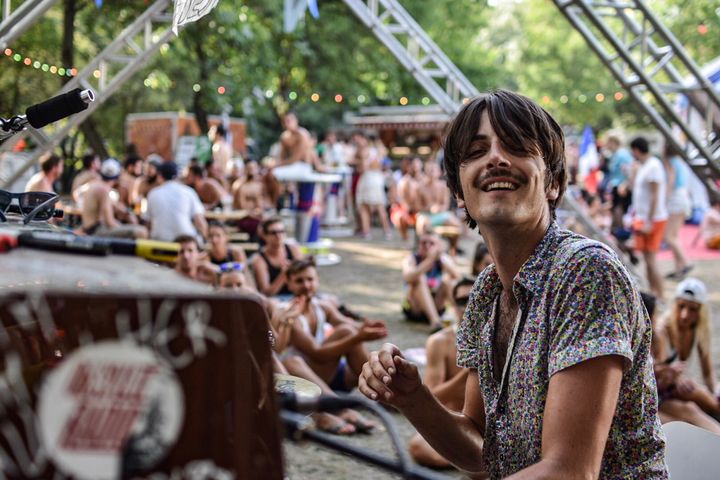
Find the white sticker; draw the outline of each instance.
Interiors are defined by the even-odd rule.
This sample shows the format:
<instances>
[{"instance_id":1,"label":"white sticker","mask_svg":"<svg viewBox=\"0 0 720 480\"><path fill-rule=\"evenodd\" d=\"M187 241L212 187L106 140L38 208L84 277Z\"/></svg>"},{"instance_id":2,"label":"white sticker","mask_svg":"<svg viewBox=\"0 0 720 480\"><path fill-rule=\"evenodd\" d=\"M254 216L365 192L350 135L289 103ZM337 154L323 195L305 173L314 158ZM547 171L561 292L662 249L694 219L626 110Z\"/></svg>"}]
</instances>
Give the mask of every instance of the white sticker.
<instances>
[{"instance_id":1,"label":"white sticker","mask_svg":"<svg viewBox=\"0 0 720 480\"><path fill-rule=\"evenodd\" d=\"M165 365L151 349L126 342L106 341L78 349L63 360L59 366L48 374L41 389L38 403L41 437L48 454L63 472L81 479L109 480L144 471L156 465L177 441L184 420L184 402L182 389L173 371Z\"/></svg>"}]
</instances>

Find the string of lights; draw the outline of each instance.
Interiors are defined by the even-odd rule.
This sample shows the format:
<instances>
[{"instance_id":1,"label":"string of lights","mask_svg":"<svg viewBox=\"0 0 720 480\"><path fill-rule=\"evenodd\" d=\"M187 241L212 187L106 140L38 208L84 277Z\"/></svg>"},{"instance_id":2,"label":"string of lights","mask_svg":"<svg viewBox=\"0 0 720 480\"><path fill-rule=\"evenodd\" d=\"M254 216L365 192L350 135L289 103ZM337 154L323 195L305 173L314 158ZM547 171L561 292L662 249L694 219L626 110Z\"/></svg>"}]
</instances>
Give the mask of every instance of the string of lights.
<instances>
[{"instance_id":1,"label":"string of lights","mask_svg":"<svg viewBox=\"0 0 720 480\"><path fill-rule=\"evenodd\" d=\"M77 69L73 67L59 67L50 63L41 61L21 54L15 51L10 48L6 48L3 52L6 58L13 60L26 66L47 73L62 76L72 77L77 75Z\"/></svg>"},{"instance_id":2,"label":"string of lights","mask_svg":"<svg viewBox=\"0 0 720 480\"><path fill-rule=\"evenodd\" d=\"M548 95L542 96L539 101L546 106L554 103L567 104L572 102L585 103L589 101L594 101L598 103L602 103L606 101L614 101L619 102L625 99L625 94L619 91L609 93L601 92L570 94L564 94L554 98ZM336 103L354 103L363 104L369 102L370 97L364 94L354 95L339 93L327 95ZM301 95L294 91L289 91L286 97L288 101L296 101L301 98ZM314 92L307 97L314 103L320 101L323 96L318 92ZM398 104L404 106L411 103L411 99L407 96L400 96L397 100ZM426 106L432 103L431 99L426 96L415 99L419 103ZM218 94L223 95L227 92L227 88L223 85L209 88L216 90ZM270 99L274 98L278 94L272 90L268 89L264 93L265 98ZM144 85L149 88L157 88L153 81L149 78L144 80ZM192 87L193 92L199 92L204 88L196 82ZM174 81L171 88L175 88ZM381 100L388 100L387 96ZM464 103L468 100L464 98Z\"/></svg>"}]
</instances>

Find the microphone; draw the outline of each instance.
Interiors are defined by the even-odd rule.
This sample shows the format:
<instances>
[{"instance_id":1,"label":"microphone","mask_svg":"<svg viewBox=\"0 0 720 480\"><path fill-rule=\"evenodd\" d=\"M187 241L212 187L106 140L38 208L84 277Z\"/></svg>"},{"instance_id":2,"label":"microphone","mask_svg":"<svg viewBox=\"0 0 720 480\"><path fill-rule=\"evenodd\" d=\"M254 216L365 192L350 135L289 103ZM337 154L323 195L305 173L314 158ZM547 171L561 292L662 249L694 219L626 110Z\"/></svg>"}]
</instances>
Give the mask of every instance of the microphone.
<instances>
[{"instance_id":1,"label":"microphone","mask_svg":"<svg viewBox=\"0 0 720 480\"><path fill-rule=\"evenodd\" d=\"M278 392L281 408L287 410L294 412L306 413L313 412L331 412L364 405L361 401L348 396L341 397L323 394L316 396L297 395L293 392Z\"/></svg>"},{"instance_id":2,"label":"microphone","mask_svg":"<svg viewBox=\"0 0 720 480\"><path fill-rule=\"evenodd\" d=\"M70 91L54 97L41 103L28 107L25 113L29 124L37 130L49 124L71 115L87 109L89 103L94 102L95 96L91 89L83 90L77 88Z\"/></svg>"}]
</instances>

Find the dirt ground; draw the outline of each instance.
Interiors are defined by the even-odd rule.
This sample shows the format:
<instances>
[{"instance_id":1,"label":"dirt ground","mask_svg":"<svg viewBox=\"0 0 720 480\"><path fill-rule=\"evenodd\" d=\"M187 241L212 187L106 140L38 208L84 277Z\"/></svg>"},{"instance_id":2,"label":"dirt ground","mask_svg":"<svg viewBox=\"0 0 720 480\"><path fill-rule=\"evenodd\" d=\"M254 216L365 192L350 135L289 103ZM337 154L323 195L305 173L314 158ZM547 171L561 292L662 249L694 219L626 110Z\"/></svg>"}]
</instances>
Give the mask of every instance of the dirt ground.
<instances>
[{"instance_id":1,"label":"dirt ground","mask_svg":"<svg viewBox=\"0 0 720 480\"><path fill-rule=\"evenodd\" d=\"M401 349L423 347L428 334L427 326L409 323L403 320L400 306L403 296L401 264L408 251L399 240L376 240L382 237L382 232L378 230L373 232L375 240L364 240L356 238L336 238L332 251L342 256L342 262L338 265L320 268L321 290L338 295L342 301L364 315L385 320L390 333L387 340L398 345ZM399 477L309 442L294 443L286 440L284 444L286 476L293 480L318 479L387 479ZM714 359L716 372L720 366L720 277L716 274L720 261L701 261L696 263L693 275L707 284L713 309L714 339L715 350ZM358 435L343 438L353 445L362 446L387 456L392 455L392 447L386 432L376 432L370 435ZM463 272L469 273L469 259L480 236L473 232L461 240L461 246L465 253L456 259ZM401 415L394 413L393 417L403 441L407 442L416 431ZM675 283L666 282L666 298L671 298ZM661 272L669 272L672 267L671 262L660 262ZM459 472L445 471L450 478L463 478ZM372 350L382 342L370 344Z\"/></svg>"}]
</instances>

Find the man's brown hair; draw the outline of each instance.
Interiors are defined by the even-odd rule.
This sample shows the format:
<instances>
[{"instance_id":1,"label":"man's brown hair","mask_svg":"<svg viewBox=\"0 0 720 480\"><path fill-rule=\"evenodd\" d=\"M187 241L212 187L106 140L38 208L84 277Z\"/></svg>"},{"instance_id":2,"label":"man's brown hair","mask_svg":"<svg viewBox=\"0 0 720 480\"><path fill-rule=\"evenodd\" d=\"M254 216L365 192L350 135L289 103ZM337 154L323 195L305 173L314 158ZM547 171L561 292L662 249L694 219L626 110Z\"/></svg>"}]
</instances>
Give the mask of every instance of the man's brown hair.
<instances>
[{"instance_id":1,"label":"man's brown hair","mask_svg":"<svg viewBox=\"0 0 720 480\"><path fill-rule=\"evenodd\" d=\"M200 251L200 245L197 238L193 236L189 235L178 235L174 240L175 243L183 244L188 243L193 243L195 244L198 251Z\"/></svg>"},{"instance_id":2,"label":"man's brown hair","mask_svg":"<svg viewBox=\"0 0 720 480\"><path fill-rule=\"evenodd\" d=\"M468 156L473 140L479 129L482 113L487 110L490 123L504 149L515 154L534 155L543 157L545 164L545 190L556 184L559 192L557 199L548 201L552 217L555 218L555 209L561 200L566 187L567 177L565 158L565 143L562 129L549 113L527 97L505 90L496 90L474 98L463 107L447 128L444 140L444 166L450 191L458 198L464 199L459 176L460 165L470 160ZM478 225L470 216L466 207L466 221L472 229Z\"/></svg>"},{"instance_id":3,"label":"man's brown hair","mask_svg":"<svg viewBox=\"0 0 720 480\"><path fill-rule=\"evenodd\" d=\"M62 160L58 155L51 154L40 159L40 165L43 172L47 174L54 168L62 162Z\"/></svg>"},{"instance_id":4,"label":"man's brown hair","mask_svg":"<svg viewBox=\"0 0 720 480\"><path fill-rule=\"evenodd\" d=\"M288 268L286 272L286 275L288 279L294 275L299 273L309 268L315 268L316 264L314 258L311 256L306 258L293 261Z\"/></svg>"},{"instance_id":5,"label":"man's brown hair","mask_svg":"<svg viewBox=\"0 0 720 480\"><path fill-rule=\"evenodd\" d=\"M272 216L262 221L261 225L261 229L263 233L267 233L270 226L277 223L282 224L283 224L283 219L277 216Z\"/></svg>"}]
</instances>

